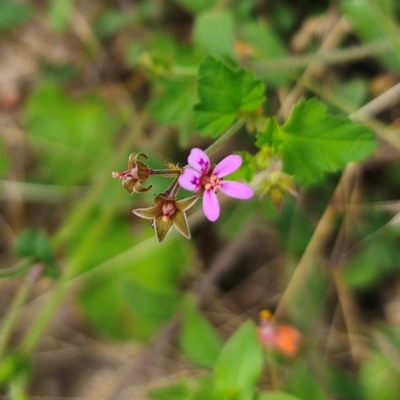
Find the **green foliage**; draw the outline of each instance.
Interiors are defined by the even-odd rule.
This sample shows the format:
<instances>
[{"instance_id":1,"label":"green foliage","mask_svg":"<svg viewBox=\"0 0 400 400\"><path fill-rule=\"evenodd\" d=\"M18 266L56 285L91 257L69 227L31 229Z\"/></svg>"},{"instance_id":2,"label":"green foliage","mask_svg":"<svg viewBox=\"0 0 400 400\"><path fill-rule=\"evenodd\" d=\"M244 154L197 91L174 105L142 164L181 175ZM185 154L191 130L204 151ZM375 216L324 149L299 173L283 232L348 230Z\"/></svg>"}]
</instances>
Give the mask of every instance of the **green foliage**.
<instances>
[{"instance_id":1,"label":"green foliage","mask_svg":"<svg viewBox=\"0 0 400 400\"><path fill-rule=\"evenodd\" d=\"M75 0L52 0L50 4L49 14L49 18L52 25L54 29L60 32L64 31L68 28L72 14L74 6Z\"/></svg>"},{"instance_id":2,"label":"green foliage","mask_svg":"<svg viewBox=\"0 0 400 400\"><path fill-rule=\"evenodd\" d=\"M400 233L398 228L390 225L375 225L379 221L370 222L370 226L377 230L366 236L365 229L369 229L365 225L360 229L364 237L357 245L357 251L347 264L343 271L343 276L346 283L354 289L367 289L377 284L394 272L399 269L398 261L400 257L399 241L400 237Z\"/></svg>"},{"instance_id":3,"label":"green foliage","mask_svg":"<svg viewBox=\"0 0 400 400\"><path fill-rule=\"evenodd\" d=\"M216 0L174 0L175 2L185 8L189 11L193 13L197 13L205 10L208 9L213 6L216 2Z\"/></svg>"},{"instance_id":4,"label":"green foliage","mask_svg":"<svg viewBox=\"0 0 400 400\"><path fill-rule=\"evenodd\" d=\"M156 326L172 317L177 310L179 309L182 302L182 296L177 290L175 286L167 289L161 288L155 288L148 287L144 282L138 282L134 279L131 281L122 282L122 295L127 301L137 319L143 321L143 323L149 326Z\"/></svg>"},{"instance_id":5,"label":"green foliage","mask_svg":"<svg viewBox=\"0 0 400 400\"><path fill-rule=\"evenodd\" d=\"M316 182L322 178L325 172L333 172L342 169L348 162L360 161L369 155L375 146L372 132L363 125L357 124L346 118L327 114L324 105L315 99L300 101L294 106L288 119L281 127L274 117L268 122L264 131L258 134L257 145L272 145L282 154L284 171L295 176L296 181L302 185L308 185Z\"/></svg>"},{"instance_id":6,"label":"green foliage","mask_svg":"<svg viewBox=\"0 0 400 400\"><path fill-rule=\"evenodd\" d=\"M199 264L219 288L226 289L207 267L212 256L218 260L220 248L239 235L253 217L257 236L248 251L260 250L259 243L276 234L281 243L266 242L266 253L283 258L300 258L309 244L315 226L329 201L340 172L351 162L361 162L374 150L373 132L345 117L350 109L362 106L368 97L386 87L400 67L395 9L400 7L396 0L341 0L344 9L362 42L388 41L393 48L376 55L383 62L374 82L359 77L360 64L370 62L376 51L350 65L329 68L329 79L302 83L326 99L324 103L313 98L297 102L285 123L274 117L293 80L291 66L274 71L263 67L280 58L284 66L291 62L291 41L307 36L307 30L299 27L330 6L328 1L313 4L309 10L300 10L286 2L192 0L104 2L77 10L102 42L97 42L79 21L72 21L76 0L50 0L44 26L39 17L28 27L36 29L30 42L16 30L22 23L29 22L40 2L0 0L0 32L12 31L5 36L5 58L8 52L35 53L33 67L17 69L11 76L21 100L11 107L7 103L7 86L0 88L1 121L7 146L0 145L0 173L17 182L15 193L21 197L10 219L5 215L0 234L18 228L23 219L39 226L41 214L49 215L50 231L56 233L53 240L43 230L27 229L16 241L16 255L27 258L15 270L25 272L25 262L44 262L48 276L57 276L55 253L63 258L66 275L54 283L54 290L21 341L24 352L9 353L1 347L0 382L17 399L28 398L27 386L31 375L31 355L56 309L71 286L77 289L78 305L85 320L98 336L121 340L150 340L176 316L182 319L177 345L188 360L210 371L193 370L193 378L178 379L167 386L149 391L153 400L355 400L396 399L400 390L399 372L395 357L400 347L399 330L389 326L375 333L384 352L369 351L367 359L354 366L354 360L347 360L352 373L360 368L357 378L343 368L333 368L329 363L332 336L321 348L320 327L330 323L333 332L344 327L333 316L335 298L330 277L317 265L311 265L289 292L287 316L292 320L278 323L298 325L304 339L298 360L273 357L259 347L256 324L248 320L224 343L191 297L195 274L180 282L187 269ZM165 176L149 177L154 192L130 197L121 187L121 182L110 179L111 171L124 169L129 152L149 152L152 168L166 168L160 159L182 164L188 149L178 149L175 145L206 148L212 138L220 138L212 147L212 161L232 152L242 154L243 166L226 179L250 181L258 192L250 201L221 203L221 220L211 227L202 222L196 212L188 218L193 227L193 242L171 234L162 245L156 243L147 222L132 216L131 209L152 204L153 196L169 188ZM376 289L383 278L399 275L398 229L382 221L361 226L358 233L335 225L331 237L341 231L338 241L314 252L328 255L333 247L335 257L342 244L352 251L344 254L349 263L343 267L344 281L351 291ZM281 212L272 209L270 199L261 202L257 194L266 193L265 178L284 176L304 187L320 182L330 172L339 172L313 188L303 191L300 202L283 198ZM2 315L0 334L4 345L21 346L12 336L30 295L31 283L16 293L9 315ZM26 176L29 181L60 186L86 185L66 202L53 198L32 205L25 189L40 191L41 186L18 182ZM394 180L373 190L373 202L397 198L398 165L392 163ZM48 52L42 41L50 26L56 31L55 43L63 47L62 52ZM282 268L267 269L273 279L285 279L291 275L291 263L282 262ZM2 211L13 207L14 192L4 185ZM249 133L233 139L223 131L234 132L243 120ZM319 48L320 34L304 39L303 48ZM342 64L342 54L358 57L360 53L340 50L330 53ZM247 272L235 271L227 286L253 271L251 264ZM247 264L266 256L261 252L242 259ZM382 165L391 162L390 158L377 152L377 159ZM100 94L109 85L114 97L107 99ZM265 82L273 99L262 109L266 96ZM383 117L397 116L395 108L387 108ZM238 291L233 290L227 295L234 306ZM164 138L159 123L172 128ZM116 166L104 173L104 164L115 161ZM122 115L128 102L136 112ZM260 209L269 226L257 216ZM98 53L87 53L93 43ZM48 203L58 201L48 214ZM366 181L374 163L362 177ZM357 196L366 193L354 186ZM20 140L22 131L30 143ZM375 73L371 67L364 76ZM373 185L367 182L365 192Z\"/></svg>"},{"instance_id":7,"label":"green foliage","mask_svg":"<svg viewBox=\"0 0 400 400\"><path fill-rule=\"evenodd\" d=\"M186 400L190 398L190 389L186 383L187 382L178 383L165 387L158 388L150 390L148 394L149 394L150 398L156 400Z\"/></svg>"},{"instance_id":8,"label":"green foliage","mask_svg":"<svg viewBox=\"0 0 400 400\"><path fill-rule=\"evenodd\" d=\"M198 95L201 102L195 106L194 117L197 129L203 134L217 137L232 124L243 114L253 111L264 102L264 86L261 81L255 79L252 73L243 69L233 70L222 62L212 57L207 56L199 68L199 72Z\"/></svg>"},{"instance_id":9,"label":"green foliage","mask_svg":"<svg viewBox=\"0 0 400 400\"><path fill-rule=\"evenodd\" d=\"M169 79L165 78L160 80L155 84L153 100L149 104L149 110L157 121L164 124L175 126L178 128L180 143L183 147L188 142L194 129L192 120L193 112L193 106L196 101L196 87L194 79Z\"/></svg>"},{"instance_id":10,"label":"green foliage","mask_svg":"<svg viewBox=\"0 0 400 400\"><path fill-rule=\"evenodd\" d=\"M398 371L389 359L379 352L371 351L366 361L362 365L359 374L359 381L364 395L363 400L379 400L383 399L388 400L396 400L400 391L400 377Z\"/></svg>"},{"instance_id":11,"label":"green foliage","mask_svg":"<svg viewBox=\"0 0 400 400\"><path fill-rule=\"evenodd\" d=\"M342 369L335 367L329 366L327 370L327 381L331 390L339 399L348 400L361 399L363 398L362 393L357 381L353 375Z\"/></svg>"},{"instance_id":12,"label":"green foliage","mask_svg":"<svg viewBox=\"0 0 400 400\"><path fill-rule=\"evenodd\" d=\"M4 177L4 176L7 172L9 168L9 156L6 150L6 147L4 142L0 137L0 177Z\"/></svg>"},{"instance_id":13,"label":"green foliage","mask_svg":"<svg viewBox=\"0 0 400 400\"><path fill-rule=\"evenodd\" d=\"M335 90L335 94L338 98L345 99L346 103L349 109L355 110L365 104L368 94L368 89L366 81L362 79L356 78L350 80L346 82L340 83ZM332 110L340 115L342 112L341 110L335 107L330 107L328 111Z\"/></svg>"},{"instance_id":14,"label":"green foliage","mask_svg":"<svg viewBox=\"0 0 400 400\"><path fill-rule=\"evenodd\" d=\"M107 104L96 94L87 95L80 99L74 99L66 94L57 84L48 82L39 86L31 95L26 105L26 125L32 140L40 149L40 167L44 169L43 174L49 182L57 183L59 185L69 185L81 183L91 176L97 158L109 154L113 137L121 123L120 116L113 116L109 113ZM73 168L70 167L73 159Z\"/></svg>"},{"instance_id":15,"label":"green foliage","mask_svg":"<svg viewBox=\"0 0 400 400\"><path fill-rule=\"evenodd\" d=\"M99 38L104 39L109 37L118 32L118 30L124 26L129 20L131 16L130 14L117 9L109 9L104 12L100 15L96 21L95 30L96 33Z\"/></svg>"},{"instance_id":16,"label":"green foliage","mask_svg":"<svg viewBox=\"0 0 400 400\"><path fill-rule=\"evenodd\" d=\"M284 43L272 28L266 24L261 22L246 21L246 23L241 24L239 28L240 37L247 43L252 46L254 53L253 57L256 59L266 60L281 59L287 56L287 51ZM264 68L260 73L260 75L269 85L274 87L287 84L289 80L286 73L278 70L269 70L268 68Z\"/></svg>"},{"instance_id":17,"label":"green foliage","mask_svg":"<svg viewBox=\"0 0 400 400\"><path fill-rule=\"evenodd\" d=\"M190 248L186 241L167 241L154 252L153 246L157 246L155 241L147 240L146 245L140 243L143 237L136 237L135 242L128 245L130 249L128 253L133 255L116 259L112 269L97 275L86 284L80 295L80 301L84 311L92 325L101 333L114 338L126 338L147 339L160 325L168 320L181 307L182 299L177 287L177 281L187 265L190 255ZM110 236L101 240L97 245L109 248L107 253L113 252L117 254L121 252L116 245L118 241L118 237L114 239ZM125 233L125 239L130 237Z\"/></svg>"},{"instance_id":18,"label":"green foliage","mask_svg":"<svg viewBox=\"0 0 400 400\"><path fill-rule=\"evenodd\" d=\"M318 380L316 371L313 371L302 362L303 361L298 360L291 366L290 371L290 375L286 384L288 392L301 399L328 400L321 385ZM323 371L319 370L320 374Z\"/></svg>"},{"instance_id":19,"label":"green foliage","mask_svg":"<svg viewBox=\"0 0 400 400\"><path fill-rule=\"evenodd\" d=\"M272 391L274 392L264 392L260 394L257 398L257 400L302 400L300 398L284 392Z\"/></svg>"},{"instance_id":20,"label":"green foliage","mask_svg":"<svg viewBox=\"0 0 400 400\"><path fill-rule=\"evenodd\" d=\"M49 237L43 229L29 229L24 231L19 235L15 244L15 253L21 257L32 258L32 263L37 262L43 262L45 266L45 274L52 278L57 278L59 275L59 271L56 265L54 251Z\"/></svg>"},{"instance_id":21,"label":"green foliage","mask_svg":"<svg viewBox=\"0 0 400 400\"><path fill-rule=\"evenodd\" d=\"M214 372L214 377L215 391L219 398L232 399L249 400L253 398L254 385L261 376L263 365L263 356L256 334L256 328L253 322L247 321L233 334L223 348L216 362Z\"/></svg>"},{"instance_id":22,"label":"green foliage","mask_svg":"<svg viewBox=\"0 0 400 400\"><path fill-rule=\"evenodd\" d=\"M8 30L16 27L30 20L33 15L33 9L27 4L19 3L14 1L6 0L2 0L0 3L0 32Z\"/></svg>"},{"instance_id":23,"label":"green foliage","mask_svg":"<svg viewBox=\"0 0 400 400\"><path fill-rule=\"evenodd\" d=\"M392 30L395 37L399 35L399 29L393 24L389 22L387 17L394 17L390 15L383 16L383 21L382 19L382 14L388 10L387 6L389 2L385 0L378 0L372 1L368 0L364 1L354 0L341 0L342 7L347 16L363 40L370 42L386 39L388 39L386 28ZM400 71L400 60L399 56L394 49L389 49L385 52L378 55L378 56L382 63L390 69L396 71Z\"/></svg>"},{"instance_id":24,"label":"green foliage","mask_svg":"<svg viewBox=\"0 0 400 400\"><path fill-rule=\"evenodd\" d=\"M185 400L192 399L193 391L193 387L188 380L180 380L182 381L170 385L158 388L152 389L148 392L149 397L154 400Z\"/></svg>"},{"instance_id":25,"label":"green foliage","mask_svg":"<svg viewBox=\"0 0 400 400\"><path fill-rule=\"evenodd\" d=\"M193 34L194 43L211 55L220 56L234 57L234 21L231 11L216 9L214 10L199 14L196 19Z\"/></svg>"},{"instance_id":26,"label":"green foliage","mask_svg":"<svg viewBox=\"0 0 400 400\"><path fill-rule=\"evenodd\" d=\"M181 350L193 361L201 366L212 368L214 365L222 346L222 342L212 325L204 318L193 303L188 299L185 303L183 314L183 319L179 341Z\"/></svg>"},{"instance_id":27,"label":"green foliage","mask_svg":"<svg viewBox=\"0 0 400 400\"><path fill-rule=\"evenodd\" d=\"M27 383L32 373L32 363L31 359L27 355L20 352L14 352L16 351L7 353L0 361L0 387L11 385L17 382L20 383Z\"/></svg>"},{"instance_id":28,"label":"green foliage","mask_svg":"<svg viewBox=\"0 0 400 400\"><path fill-rule=\"evenodd\" d=\"M251 321L247 321L233 334L223 347L215 363L213 376L211 381L207 376L192 381L184 380L172 385L150 391L150 396L156 400L245 400L254 398L254 387L260 377L263 366L263 355L256 336L256 327ZM200 356L200 351L193 350L196 346L214 356L220 345L215 333L210 326L191 303L187 303L184 310L185 325L182 331L189 330L189 332L183 332L180 339L182 344L182 336L190 336L186 340L188 346L192 347L190 356L202 361L206 360L211 364L212 359L205 356ZM193 331L200 330L197 334ZM207 350L207 346L211 348Z\"/></svg>"}]
</instances>

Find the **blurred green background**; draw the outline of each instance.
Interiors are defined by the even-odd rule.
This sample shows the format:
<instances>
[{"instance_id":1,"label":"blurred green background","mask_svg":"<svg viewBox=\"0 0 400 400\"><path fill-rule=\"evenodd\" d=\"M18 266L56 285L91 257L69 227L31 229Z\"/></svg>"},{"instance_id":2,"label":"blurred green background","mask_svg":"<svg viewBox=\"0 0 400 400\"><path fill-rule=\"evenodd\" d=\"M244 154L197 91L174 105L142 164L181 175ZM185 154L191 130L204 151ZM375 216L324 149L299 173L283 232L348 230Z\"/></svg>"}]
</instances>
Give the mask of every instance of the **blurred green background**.
<instances>
[{"instance_id":1,"label":"blurred green background","mask_svg":"<svg viewBox=\"0 0 400 400\"><path fill-rule=\"evenodd\" d=\"M222 59L230 66L244 66L265 83L267 99L261 112L266 116L283 116L299 97L319 96L330 112L346 116L398 85L400 69L399 2L384 0L299 1L129 0L87 2L75 0L24 1L0 0L0 339L0 390L14 398L64 398L146 399L148 389L189 377L203 376L212 368L223 343L247 318L256 321L262 308L275 309L327 206L341 177L341 173L327 175L323 181L308 188L299 188L296 200L286 194L279 212L268 197L241 202L223 200L222 216L214 225L203 218L199 203L188 212L193 240L188 241L174 232L160 245L148 223L131 214L131 209L150 205L154 195L167 189L167 178L151 177L152 192L129 195L117 180L111 179L111 171L123 171L130 152L148 153L150 167L161 169L166 161L184 165L191 147L207 148L214 140L197 132L193 120L193 107L197 101L197 68L207 54ZM303 349L298 359L280 363L275 378L267 371L259 380L259 390L281 390L303 399L340 399L395 400L399 398L400 255L399 244L399 96L394 96L391 102L371 116L387 136L380 136L374 156L359 165L353 182L345 187L344 203L299 292L292 295L287 320L303 332ZM212 158L216 162L234 151L255 152L255 133L244 128ZM38 256L46 264L34 271L19 264L22 258ZM196 399L190 394L154 394L154 399ZM23 352L18 361L8 358L9 351ZM264 392L258 399L273 399Z\"/></svg>"}]
</instances>

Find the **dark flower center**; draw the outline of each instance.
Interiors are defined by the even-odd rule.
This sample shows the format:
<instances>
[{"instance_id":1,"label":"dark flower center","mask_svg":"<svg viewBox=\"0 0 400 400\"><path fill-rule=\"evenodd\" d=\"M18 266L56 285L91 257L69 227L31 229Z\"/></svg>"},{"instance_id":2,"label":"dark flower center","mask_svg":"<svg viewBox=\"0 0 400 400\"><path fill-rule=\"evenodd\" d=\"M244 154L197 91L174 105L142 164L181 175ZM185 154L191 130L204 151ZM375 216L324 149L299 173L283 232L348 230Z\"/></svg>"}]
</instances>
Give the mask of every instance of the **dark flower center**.
<instances>
[{"instance_id":1,"label":"dark flower center","mask_svg":"<svg viewBox=\"0 0 400 400\"><path fill-rule=\"evenodd\" d=\"M220 178L215 175L207 176L209 175L204 175L200 178L200 182L201 186L203 186L205 190L211 190L215 193L217 193L221 186L221 184L222 178Z\"/></svg>"}]
</instances>

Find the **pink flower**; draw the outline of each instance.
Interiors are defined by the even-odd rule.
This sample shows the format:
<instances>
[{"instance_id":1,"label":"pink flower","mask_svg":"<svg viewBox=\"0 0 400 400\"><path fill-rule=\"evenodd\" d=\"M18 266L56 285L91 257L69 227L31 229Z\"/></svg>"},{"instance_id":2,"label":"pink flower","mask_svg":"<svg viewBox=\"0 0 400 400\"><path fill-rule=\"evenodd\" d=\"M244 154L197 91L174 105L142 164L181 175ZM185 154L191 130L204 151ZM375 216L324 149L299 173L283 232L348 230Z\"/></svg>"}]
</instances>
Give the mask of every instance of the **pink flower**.
<instances>
[{"instance_id":1,"label":"pink flower","mask_svg":"<svg viewBox=\"0 0 400 400\"><path fill-rule=\"evenodd\" d=\"M216 165L214 169L210 171L211 164L209 158L205 152L198 148L193 148L190 153L188 160L189 167L185 168L183 173L179 178L179 183L184 189L195 192L202 192L203 196L203 210L205 215L210 221L214 221L218 219L220 212L220 206L216 195L219 190L231 197L239 199L247 199L253 196L253 191L248 185L232 181L224 181L223 178L236 170L242 165L242 158L238 155L229 155Z\"/></svg>"}]
</instances>

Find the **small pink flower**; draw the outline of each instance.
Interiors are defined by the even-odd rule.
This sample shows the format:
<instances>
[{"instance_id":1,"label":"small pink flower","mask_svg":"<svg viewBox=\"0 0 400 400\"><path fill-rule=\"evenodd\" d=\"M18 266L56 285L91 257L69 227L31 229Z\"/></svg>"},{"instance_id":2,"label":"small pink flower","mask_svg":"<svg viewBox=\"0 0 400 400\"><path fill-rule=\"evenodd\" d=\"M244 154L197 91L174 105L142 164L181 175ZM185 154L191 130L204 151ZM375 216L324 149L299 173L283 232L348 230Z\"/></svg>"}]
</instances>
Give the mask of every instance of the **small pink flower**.
<instances>
[{"instance_id":1,"label":"small pink flower","mask_svg":"<svg viewBox=\"0 0 400 400\"><path fill-rule=\"evenodd\" d=\"M183 173L179 178L179 184L185 189L190 191L203 193L203 210L205 215L210 221L214 221L218 219L220 212L220 206L216 195L219 190L231 197L239 199L247 199L253 196L253 190L247 185L242 183L231 181L224 181L223 178L236 170L241 166L242 160L239 155L229 155L216 165L214 169L210 171L211 164L209 158L205 152L198 148L193 148L190 153L188 160L189 167L185 168Z\"/></svg>"}]
</instances>

